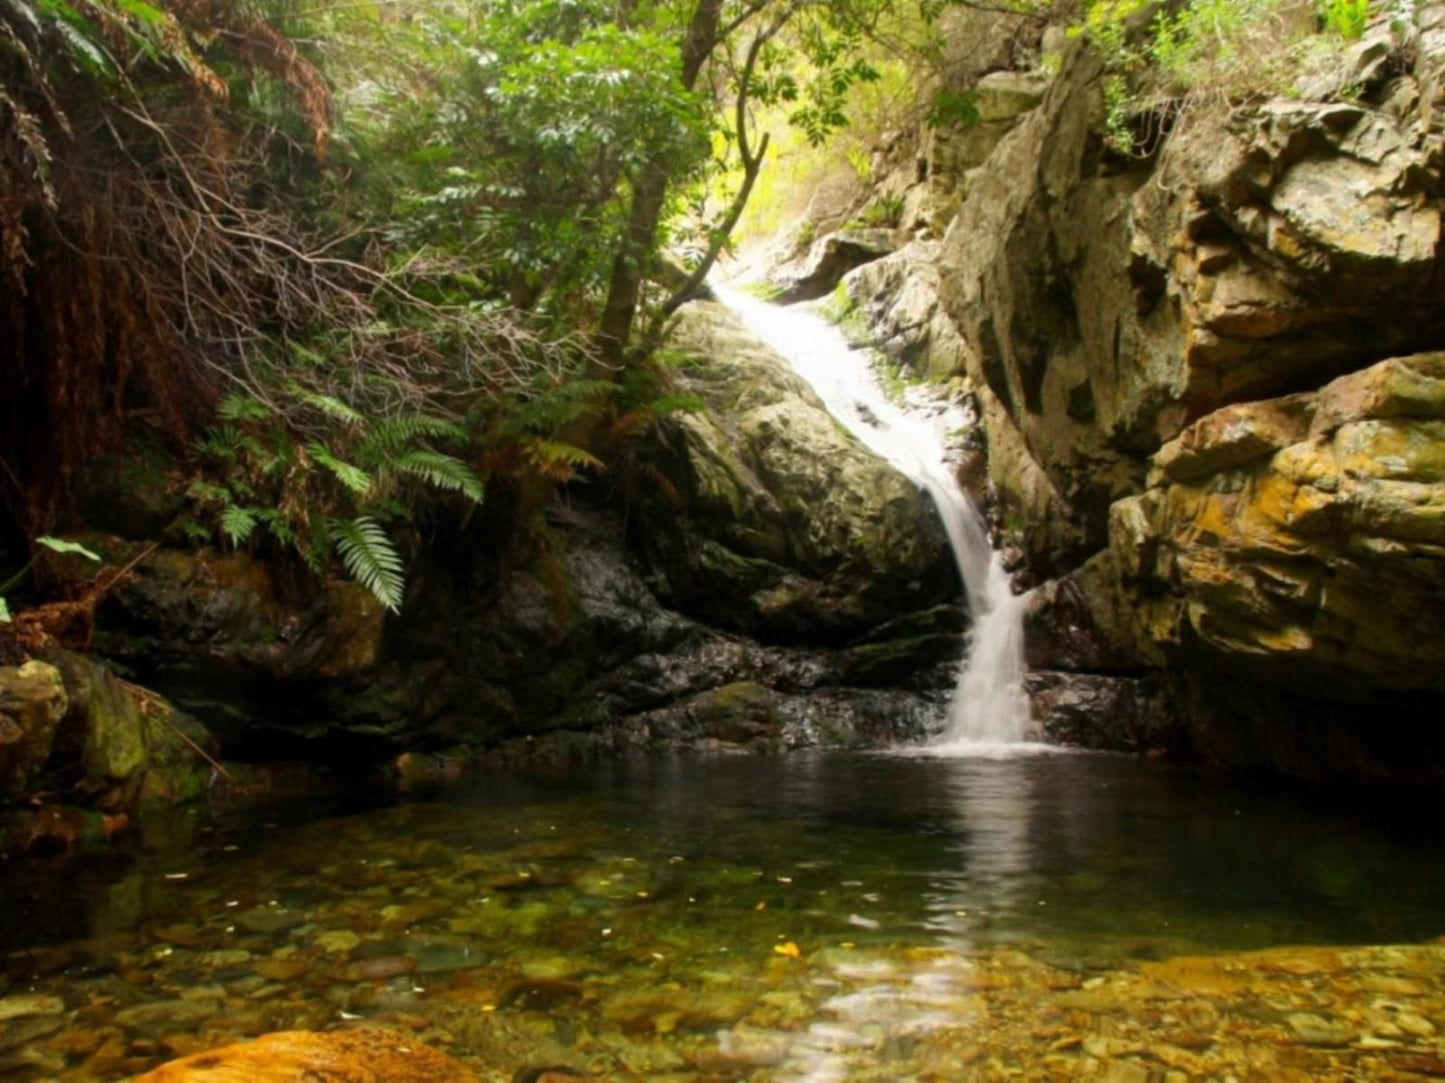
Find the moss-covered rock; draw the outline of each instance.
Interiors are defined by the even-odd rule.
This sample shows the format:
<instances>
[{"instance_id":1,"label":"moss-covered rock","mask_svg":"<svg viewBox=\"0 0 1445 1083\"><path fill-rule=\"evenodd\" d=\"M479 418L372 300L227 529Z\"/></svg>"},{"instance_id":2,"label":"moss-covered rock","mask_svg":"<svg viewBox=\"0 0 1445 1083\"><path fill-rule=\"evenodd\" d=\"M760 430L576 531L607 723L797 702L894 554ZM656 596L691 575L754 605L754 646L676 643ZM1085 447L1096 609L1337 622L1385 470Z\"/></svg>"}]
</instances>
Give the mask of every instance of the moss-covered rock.
<instances>
[{"instance_id":1,"label":"moss-covered rock","mask_svg":"<svg viewBox=\"0 0 1445 1083\"><path fill-rule=\"evenodd\" d=\"M214 744L207 730L159 695L120 679L109 668L92 658L55 649L48 659L63 676L70 706L61 724L56 760L49 766L55 778L71 792L87 796L92 803L106 810L135 809L149 803L176 803L198 797L205 789L212 769L200 752Z\"/></svg>"},{"instance_id":2,"label":"moss-covered rock","mask_svg":"<svg viewBox=\"0 0 1445 1083\"><path fill-rule=\"evenodd\" d=\"M27 796L38 781L40 773L51 754L57 728L70 705L62 675L54 666L32 660L18 667L0 667L0 801L13 800Z\"/></svg>"}]
</instances>

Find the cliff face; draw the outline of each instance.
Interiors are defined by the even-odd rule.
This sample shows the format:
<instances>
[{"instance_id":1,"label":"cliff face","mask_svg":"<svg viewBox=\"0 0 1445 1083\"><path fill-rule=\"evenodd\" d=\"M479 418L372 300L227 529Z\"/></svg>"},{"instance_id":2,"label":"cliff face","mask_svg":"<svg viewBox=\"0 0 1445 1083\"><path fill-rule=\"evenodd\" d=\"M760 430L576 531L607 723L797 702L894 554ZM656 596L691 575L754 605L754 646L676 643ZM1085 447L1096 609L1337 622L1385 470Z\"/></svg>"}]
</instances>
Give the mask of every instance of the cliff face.
<instances>
[{"instance_id":1,"label":"cliff face","mask_svg":"<svg viewBox=\"0 0 1445 1083\"><path fill-rule=\"evenodd\" d=\"M1188 747L1211 758L1318 775L1437 772L1433 718L1445 703L1445 355L1445 269L1441 178L1445 155L1445 5L1419 7L1411 27L1372 25L1328 87L1302 87L1299 97L1230 110L1212 101L1187 110L1147 157L1119 156L1104 143L1103 65L1083 44L1073 46L1038 104L990 135L991 153L965 176L960 207L940 244L921 240L848 276L844 285L885 337L904 332L918 368L937 373L946 353L980 400L997 521L1036 583L1029 642L1038 713L1057 737L1096 745Z\"/></svg>"},{"instance_id":2,"label":"cliff face","mask_svg":"<svg viewBox=\"0 0 1445 1083\"><path fill-rule=\"evenodd\" d=\"M1408 36L1379 25L1351 50L1343 80L1360 90L1354 101L1275 101L1247 110L1194 109L1148 162L1113 156L1101 141L1100 61L1077 48L1039 106L1007 135L972 185L939 253L941 303L966 345L961 356L989 421L990 471L1036 576L1067 578L1038 592L1034 663L1057 669L1107 672L1154 679L1182 726L1171 738L1217 759L1268 764L1308 774L1366 773L1420 766L1445 689L1445 380L1445 309L1441 184L1445 7L1424 7ZM1075 739L1129 743L1142 733L1073 728Z\"/></svg>"}]
</instances>

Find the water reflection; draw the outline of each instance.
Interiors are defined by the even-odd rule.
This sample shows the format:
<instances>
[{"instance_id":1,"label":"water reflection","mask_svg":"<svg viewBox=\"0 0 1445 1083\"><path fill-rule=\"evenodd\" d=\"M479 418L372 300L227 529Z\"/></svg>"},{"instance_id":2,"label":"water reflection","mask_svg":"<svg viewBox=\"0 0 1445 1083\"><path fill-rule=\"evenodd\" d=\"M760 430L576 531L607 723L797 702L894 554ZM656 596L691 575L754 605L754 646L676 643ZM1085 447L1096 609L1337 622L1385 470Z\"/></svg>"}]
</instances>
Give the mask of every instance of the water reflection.
<instances>
[{"instance_id":1,"label":"water reflection","mask_svg":"<svg viewBox=\"0 0 1445 1083\"><path fill-rule=\"evenodd\" d=\"M205 822L153 836L155 847L78 861L13 865L0 878L0 981L62 1008L43 1027L92 1031L124 1054L114 1065L81 1067L37 1038L29 1078L122 1078L162 1054L159 1039L336 1024L345 1018L429 1020L456 1050L487 1064L572 1063L585 1034L604 1078L658 1078L670 1072L793 1080L911 1078L916 1049L1006 1033L1030 1042L1031 1004L1065 984L1145 959L1283 944L1416 940L1440 935L1445 863L1429 811L1358 794L1349 804L1301 789L1236 785L1161 772L1128 759L1079 755L957 760L819 755L773 760L665 759L479 780L467 788L407 804ZM177 1007L194 988L207 990L200 1006ZM558 998L545 1012L524 1007L541 995Z\"/></svg>"}]
</instances>

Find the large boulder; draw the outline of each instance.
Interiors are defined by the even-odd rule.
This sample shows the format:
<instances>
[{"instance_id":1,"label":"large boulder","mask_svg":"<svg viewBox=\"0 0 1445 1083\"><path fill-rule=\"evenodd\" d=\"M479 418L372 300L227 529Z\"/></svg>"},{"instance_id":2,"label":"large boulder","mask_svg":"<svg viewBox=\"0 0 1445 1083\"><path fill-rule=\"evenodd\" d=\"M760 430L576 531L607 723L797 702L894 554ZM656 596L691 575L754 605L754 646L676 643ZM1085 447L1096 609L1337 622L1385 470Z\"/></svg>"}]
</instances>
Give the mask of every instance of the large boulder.
<instances>
[{"instance_id":1,"label":"large boulder","mask_svg":"<svg viewBox=\"0 0 1445 1083\"><path fill-rule=\"evenodd\" d=\"M994 462L995 477L1032 536L1050 540L1028 546L1036 571L1064 571L1108 542L1108 505L1143 488L1146 459L1194 420L1227 404L1309 388L1385 357L1433 346L1445 337L1439 245L1441 136L1427 88L1428 53L1412 72L1362 85L1363 101L1282 101L1248 110L1194 109L1154 156L1136 160L1114 154L1103 141L1102 64L1086 47L1076 46L1042 101L1005 136L977 176L943 243L941 298L966 344L960 363L996 399L1034 464L1013 453ZM1044 472L1058 499L1029 501L1039 487L1018 475L1036 469ZM1397 72L1404 63L1383 24L1370 32ZM1071 532L1050 520L1071 519Z\"/></svg>"},{"instance_id":2,"label":"large boulder","mask_svg":"<svg viewBox=\"0 0 1445 1083\"><path fill-rule=\"evenodd\" d=\"M893 231L885 228L849 228L826 234L812 243L802 258L772 275L781 303L791 303L819 299L831 293L846 274L859 267L888 255L896 249Z\"/></svg>"},{"instance_id":3,"label":"large boulder","mask_svg":"<svg viewBox=\"0 0 1445 1083\"><path fill-rule=\"evenodd\" d=\"M1225 660L1326 689L1355 693L1392 690L1445 695L1445 352L1390 359L1332 382L1318 392L1224 408L1197 422L1154 456L1153 488L1114 507L1110 535L1134 615L1148 640L1165 647L1169 658L1217 668Z\"/></svg>"},{"instance_id":4,"label":"large boulder","mask_svg":"<svg viewBox=\"0 0 1445 1083\"><path fill-rule=\"evenodd\" d=\"M277 565L242 552L220 553L210 549L161 548L142 559L130 575L115 586L101 611L99 649L110 656L168 666L173 672L192 667L211 683L222 673L238 682L328 680L362 672L374 665L381 643L384 609L367 589L350 580L328 579L316 586L288 580ZM94 538L89 541L112 562L125 563L143 547L116 539Z\"/></svg>"},{"instance_id":5,"label":"large boulder","mask_svg":"<svg viewBox=\"0 0 1445 1083\"><path fill-rule=\"evenodd\" d=\"M686 313L674 345L688 358L681 370L681 387L700 396L710 410L680 418L669 433L673 446L667 462L675 500L656 499L644 510L641 539L657 573L665 597L682 610L722 626L778 642L842 643L910 610L927 608L941 596L957 596L959 589L937 510L918 488L841 428L802 379L718 305L693 305Z\"/></svg>"},{"instance_id":6,"label":"large boulder","mask_svg":"<svg viewBox=\"0 0 1445 1083\"><path fill-rule=\"evenodd\" d=\"M1444 442L1441 345L1445 340L1445 201L1440 178L1445 157L1445 4L1426 3L1399 27L1380 15L1330 74L1302 82L1294 99L1183 112L1174 130L1130 157L1104 141L1103 64L1083 42L1070 47L1058 78L971 175L964 201L939 250L938 295L961 340L957 367L975 384L998 513L1044 584L1031 598L1028 635L1036 709L1055 736L1081 743L1190 748L1219 762L1261 764L1316 776L1445 772L1445 738L1434 723L1445 701L1439 643L1445 630ZM1141 706L1175 720L1174 728L1124 724Z\"/></svg>"},{"instance_id":7,"label":"large boulder","mask_svg":"<svg viewBox=\"0 0 1445 1083\"><path fill-rule=\"evenodd\" d=\"M552 551L539 561L501 568L497 581L473 597L459 597L455 576L438 569L422 574L392 636L394 649L363 683L342 684L331 702L333 725L415 747L452 743L481 746L524 741L537 752L735 747L761 751L810 745L846 746L921 738L940 714L963 643L961 610L940 605L879 626L847 643L830 646L772 644L717 627L658 598L659 575L645 573L628 551L619 517L575 506L551 516ZM743 593L722 594L719 600L746 614L759 602ZM797 626L827 640L838 625ZM647 538L655 526L634 519L630 533Z\"/></svg>"},{"instance_id":8,"label":"large boulder","mask_svg":"<svg viewBox=\"0 0 1445 1083\"><path fill-rule=\"evenodd\" d=\"M124 681L95 659L51 647L43 660L32 660L19 667L0 667L0 855L16 852L53 852L106 837L126 827L130 814L152 805L185 801L203 793L210 777L207 731L156 694Z\"/></svg>"}]
</instances>

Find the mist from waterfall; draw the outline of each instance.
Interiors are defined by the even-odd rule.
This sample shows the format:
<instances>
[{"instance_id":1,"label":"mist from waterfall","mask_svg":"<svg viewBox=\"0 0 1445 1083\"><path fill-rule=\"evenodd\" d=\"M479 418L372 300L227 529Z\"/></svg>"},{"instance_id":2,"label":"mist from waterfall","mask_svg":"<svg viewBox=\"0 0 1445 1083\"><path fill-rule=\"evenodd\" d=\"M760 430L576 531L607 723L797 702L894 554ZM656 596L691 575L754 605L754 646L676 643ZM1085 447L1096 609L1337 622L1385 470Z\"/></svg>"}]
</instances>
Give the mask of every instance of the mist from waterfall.
<instances>
[{"instance_id":1,"label":"mist from waterfall","mask_svg":"<svg viewBox=\"0 0 1445 1083\"><path fill-rule=\"evenodd\" d=\"M1005 752L1030 738L1033 727L1024 690L1023 623L1025 596L1015 595L998 554L992 549L983 518L958 483L946 460L946 446L939 419L902 409L889 399L872 372L866 351L853 349L837 328L810 310L771 304L731 287L713 284L714 295L756 335L785 358L797 374L810 384L833 416L870 449L924 489L936 504L965 588L972 624L969 649L950 706L948 724L930 753L976 755L994 750Z\"/></svg>"}]
</instances>

